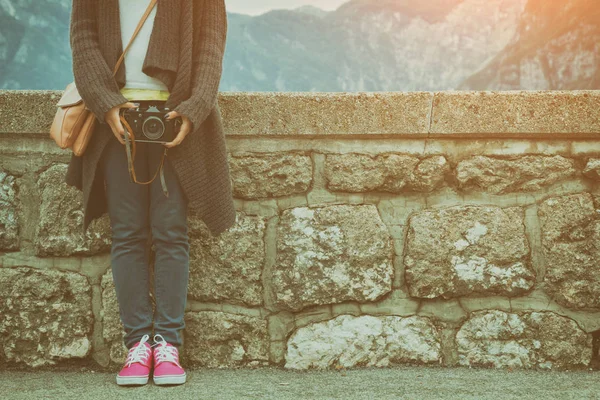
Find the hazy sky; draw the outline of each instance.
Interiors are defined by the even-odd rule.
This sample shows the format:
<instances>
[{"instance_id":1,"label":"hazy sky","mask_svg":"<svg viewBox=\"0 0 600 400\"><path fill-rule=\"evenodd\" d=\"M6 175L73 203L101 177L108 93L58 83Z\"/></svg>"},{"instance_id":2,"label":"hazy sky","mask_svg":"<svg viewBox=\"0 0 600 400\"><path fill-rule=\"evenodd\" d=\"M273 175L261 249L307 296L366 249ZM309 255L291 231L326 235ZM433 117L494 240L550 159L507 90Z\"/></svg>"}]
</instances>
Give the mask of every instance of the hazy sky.
<instances>
[{"instance_id":1,"label":"hazy sky","mask_svg":"<svg viewBox=\"0 0 600 400\"><path fill-rule=\"evenodd\" d=\"M309 4L313 5L325 10L334 10L340 5L348 1L349 0L225 0L227 11L246 14L255 15L263 13L272 9L278 9L285 8L290 9Z\"/></svg>"}]
</instances>

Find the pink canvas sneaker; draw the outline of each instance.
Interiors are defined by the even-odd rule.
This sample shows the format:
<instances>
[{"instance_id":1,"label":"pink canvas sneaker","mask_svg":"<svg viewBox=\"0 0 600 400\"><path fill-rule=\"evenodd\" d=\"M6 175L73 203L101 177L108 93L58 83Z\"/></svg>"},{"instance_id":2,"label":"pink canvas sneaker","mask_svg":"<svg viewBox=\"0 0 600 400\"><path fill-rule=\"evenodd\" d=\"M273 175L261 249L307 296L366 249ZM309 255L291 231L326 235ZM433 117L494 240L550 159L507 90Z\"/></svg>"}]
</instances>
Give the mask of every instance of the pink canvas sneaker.
<instances>
[{"instance_id":1,"label":"pink canvas sneaker","mask_svg":"<svg viewBox=\"0 0 600 400\"><path fill-rule=\"evenodd\" d=\"M186 373L179 363L179 356L177 348L171 344L166 342L160 333L154 336L155 347L153 351L154 363L153 381L157 385L182 384L186 382Z\"/></svg>"},{"instance_id":2,"label":"pink canvas sneaker","mask_svg":"<svg viewBox=\"0 0 600 400\"><path fill-rule=\"evenodd\" d=\"M127 358L123 367L117 376L116 379L118 385L142 385L148 382L150 370L152 366L152 359L151 355L152 351L151 347L147 342L149 339L149 335L145 334L139 342L135 343L133 347L129 349Z\"/></svg>"}]
</instances>

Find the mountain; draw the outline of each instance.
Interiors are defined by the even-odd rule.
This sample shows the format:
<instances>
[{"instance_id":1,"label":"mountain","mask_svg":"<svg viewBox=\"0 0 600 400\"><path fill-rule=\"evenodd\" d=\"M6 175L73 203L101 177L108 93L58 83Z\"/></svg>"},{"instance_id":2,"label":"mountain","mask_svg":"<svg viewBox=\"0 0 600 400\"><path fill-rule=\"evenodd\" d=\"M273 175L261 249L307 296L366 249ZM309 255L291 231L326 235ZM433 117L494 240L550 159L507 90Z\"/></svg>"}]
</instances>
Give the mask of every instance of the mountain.
<instances>
[{"instance_id":1,"label":"mountain","mask_svg":"<svg viewBox=\"0 0 600 400\"><path fill-rule=\"evenodd\" d=\"M515 36L505 48L479 71L462 83L459 88L476 90L491 89L501 90L522 89L535 89L539 90L552 89L572 90L577 89L600 89L600 8L597 0L566 0L562 1L530 0L525 9Z\"/></svg>"},{"instance_id":2,"label":"mountain","mask_svg":"<svg viewBox=\"0 0 600 400\"><path fill-rule=\"evenodd\" d=\"M350 0L331 12L310 6L274 10L255 16L228 12L228 37L220 91L398 91L466 89L492 89L599 88L598 63L600 59L599 14L598 0L430 0L419 2L412 0ZM0 89L62 89L72 80L71 59L68 34L71 0L0 0Z\"/></svg>"},{"instance_id":3,"label":"mountain","mask_svg":"<svg viewBox=\"0 0 600 400\"><path fill-rule=\"evenodd\" d=\"M62 89L72 80L71 57L69 42L69 23L71 4L71 0L0 0L0 89Z\"/></svg>"},{"instance_id":4,"label":"mountain","mask_svg":"<svg viewBox=\"0 0 600 400\"><path fill-rule=\"evenodd\" d=\"M340 6L337 11L339 14L347 16L354 15L359 17L370 14L393 13L399 13L404 16L409 20L418 17L430 23L442 22L448 15L457 6L464 2L464 0L430 0L423 2L416 2L412 0L381 0L377 1L371 0L354 0L346 3Z\"/></svg>"},{"instance_id":5,"label":"mountain","mask_svg":"<svg viewBox=\"0 0 600 400\"><path fill-rule=\"evenodd\" d=\"M323 10L317 7L310 5L306 5L295 8L294 11L299 12L303 12L307 14L315 16L320 17L324 16L328 14L328 11Z\"/></svg>"},{"instance_id":6,"label":"mountain","mask_svg":"<svg viewBox=\"0 0 600 400\"><path fill-rule=\"evenodd\" d=\"M317 17L292 10L275 10L250 18L230 14L230 39L225 59L224 88L237 91L372 91L395 90L439 90L455 88L505 47L514 35L527 0L430 0L420 3L409 0L352 0L325 15Z\"/></svg>"}]
</instances>

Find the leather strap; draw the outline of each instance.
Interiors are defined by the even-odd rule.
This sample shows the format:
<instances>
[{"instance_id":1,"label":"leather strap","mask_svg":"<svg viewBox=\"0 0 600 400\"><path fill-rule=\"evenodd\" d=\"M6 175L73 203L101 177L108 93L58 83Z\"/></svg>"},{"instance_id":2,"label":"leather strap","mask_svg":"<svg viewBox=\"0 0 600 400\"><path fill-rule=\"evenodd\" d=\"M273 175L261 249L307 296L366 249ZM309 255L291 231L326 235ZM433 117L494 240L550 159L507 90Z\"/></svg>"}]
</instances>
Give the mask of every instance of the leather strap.
<instances>
[{"instance_id":1,"label":"leather strap","mask_svg":"<svg viewBox=\"0 0 600 400\"><path fill-rule=\"evenodd\" d=\"M146 10L144 14L138 24L128 44L118 60L116 64L113 72L113 76L115 76L123 61L125 54L131 45L134 39L137 35L153 8L157 4L157 0L151 0L151 1Z\"/></svg>"},{"instance_id":2,"label":"leather strap","mask_svg":"<svg viewBox=\"0 0 600 400\"><path fill-rule=\"evenodd\" d=\"M160 166L156 171L153 178L149 181L143 182L138 181L135 171L134 164L136 152L136 144L134 132L122 114L120 114L120 119L125 129L125 143L130 179L133 182L140 184L149 184L154 181L159 173L160 171L160 178L162 190L166 197L169 197L169 193L166 184L164 176L164 161L167 154L167 149L165 146L161 159Z\"/></svg>"}]
</instances>

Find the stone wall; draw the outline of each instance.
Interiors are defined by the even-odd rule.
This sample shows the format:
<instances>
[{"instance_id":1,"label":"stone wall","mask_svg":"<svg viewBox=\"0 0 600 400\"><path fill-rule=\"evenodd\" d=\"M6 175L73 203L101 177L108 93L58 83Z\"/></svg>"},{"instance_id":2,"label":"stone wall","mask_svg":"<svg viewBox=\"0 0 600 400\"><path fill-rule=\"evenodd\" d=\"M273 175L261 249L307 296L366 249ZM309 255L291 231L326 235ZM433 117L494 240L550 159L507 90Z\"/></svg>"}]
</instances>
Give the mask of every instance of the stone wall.
<instances>
[{"instance_id":1,"label":"stone wall","mask_svg":"<svg viewBox=\"0 0 600 400\"><path fill-rule=\"evenodd\" d=\"M272 365L293 369L387 366L404 363L522 368L586 368L595 360L596 334L600 329L600 94L595 92L419 92L407 93L221 93L219 100L225 125L237 213L236 225L218 237L211 237L200 218L190 213L191 265L183 356L188 366L245 367ZM126 353L110 266L110 226L106 214L82 233L81 193L62 182L71 153L59 149L47 136L60 92L0 91L0 336L0 367L41 367L86 361L117 370Z\"/></svg>"}]
</instances>

